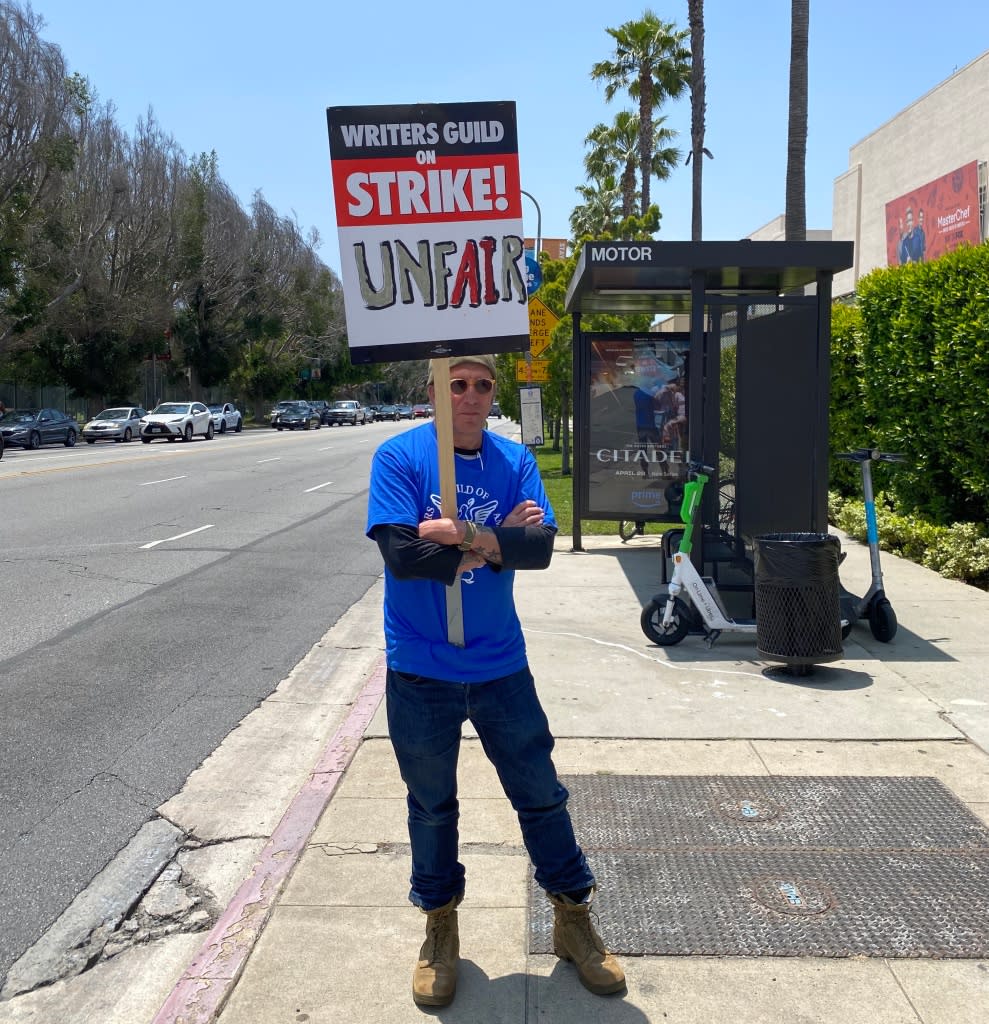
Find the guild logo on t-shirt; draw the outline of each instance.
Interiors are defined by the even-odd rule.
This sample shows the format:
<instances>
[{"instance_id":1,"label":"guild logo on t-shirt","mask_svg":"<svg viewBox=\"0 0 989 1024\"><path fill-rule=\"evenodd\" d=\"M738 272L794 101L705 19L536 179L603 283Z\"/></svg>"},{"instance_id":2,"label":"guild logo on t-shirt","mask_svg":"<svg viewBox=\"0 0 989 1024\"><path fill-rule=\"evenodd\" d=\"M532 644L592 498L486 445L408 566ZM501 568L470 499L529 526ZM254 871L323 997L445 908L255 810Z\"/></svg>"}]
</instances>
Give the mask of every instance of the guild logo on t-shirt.
<instances>
[{"instance_id":1,"label":"guild logo on t-shirt","mask_svg":"<svg viewBox=\"0 0 989 1024\"><path fill-rule=\"evenodd\" d=\"M476 498L472 497L459 506L458 518L465 519L470 519L479 524L486 525L497 508L497 500L492 500L484 505L476 505ZM494 516L494 525L498 525L501 517Z\"/></svg>"},{"instance_id":2,"label":"guild logo on t-shirt","mask_svg":"<svg viewBox=\"0 0 989 1024\"><path fill-rule=\"evenodd\" d=\"M491 498L489 492L471 485L458 485L458 499L467 498L458 504L457 519L470 520L481 525L498 525L502 522L503 517L497 514L498 500ZM442 515L442 502L439 494L430 494L431 506L424 512L424 520L429 520Z\"/></svg>"}]
</instances>

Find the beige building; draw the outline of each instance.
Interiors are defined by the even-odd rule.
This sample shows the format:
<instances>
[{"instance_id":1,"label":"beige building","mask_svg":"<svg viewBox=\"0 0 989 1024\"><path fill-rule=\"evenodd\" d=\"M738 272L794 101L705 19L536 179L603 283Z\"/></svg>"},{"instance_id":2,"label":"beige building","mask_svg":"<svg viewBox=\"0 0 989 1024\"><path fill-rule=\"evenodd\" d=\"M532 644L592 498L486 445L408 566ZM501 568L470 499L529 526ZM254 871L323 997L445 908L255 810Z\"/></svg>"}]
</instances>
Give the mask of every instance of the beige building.
<instances>
[{"instance_id":1,"label":"beige building","mask_svg":"<svg viewBox=\"0 0 989 1024\"><path fill-rule=\"evenodd\" d=\"M964 233L957 226L964 220L966 242L986 240L987 171L989 150L989 50L945 80L849 149L849 169L834 181L832 239L855 241L853 268L835 275L832 292L836 297L854 292L859 278L875 268L907 261L896 252L906 225L921 223L926 233L929 259L955 246Z\"/></svg>"},{"instance_id":2,"label":"beige building","mask_svg":"<svg viewBox=\"0 0 989 1024\"><path fill-rule=\"evenodd\" d=\"M763 226L750 233L746 238L756 241L785 241L785 215L781 214ZM831 230L826 229L815 229L807 228L806 233L806 241L829 241L833 238Z\"/></svg>"}]
</instances>

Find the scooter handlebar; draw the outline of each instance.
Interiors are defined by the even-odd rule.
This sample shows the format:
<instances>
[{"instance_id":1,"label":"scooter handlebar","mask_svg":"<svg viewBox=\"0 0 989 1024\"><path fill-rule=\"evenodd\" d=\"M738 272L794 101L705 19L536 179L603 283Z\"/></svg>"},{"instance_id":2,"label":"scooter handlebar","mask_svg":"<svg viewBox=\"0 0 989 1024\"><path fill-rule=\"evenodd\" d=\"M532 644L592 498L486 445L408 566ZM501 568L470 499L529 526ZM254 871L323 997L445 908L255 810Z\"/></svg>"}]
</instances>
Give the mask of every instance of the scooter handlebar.
<instances>
[{"instance_id":1,"label":"scooter handlebar","mask_svg":"<svg viewBox=\"0 0 989 1024\"><path fill-rule=\"evenodd\" d=\"M712 475L716 472L715 467L709 466L699 462L690 462L688 465L688 469L690 473L702 473L709 476Z\"/></svg>"},{"instance_id":2,"label":"scooter handlebar","mask_svg":"<svg viewBox=\"0 0 989 1024\"><path fill-rule=\"evenodd\" d=\"M863 462L867 461L900 462L907 462L907 456L899 453L883 452L878 449L859 448L849 452L836 453L836 458L847 461Z\"/></svg>"}]
</instances>

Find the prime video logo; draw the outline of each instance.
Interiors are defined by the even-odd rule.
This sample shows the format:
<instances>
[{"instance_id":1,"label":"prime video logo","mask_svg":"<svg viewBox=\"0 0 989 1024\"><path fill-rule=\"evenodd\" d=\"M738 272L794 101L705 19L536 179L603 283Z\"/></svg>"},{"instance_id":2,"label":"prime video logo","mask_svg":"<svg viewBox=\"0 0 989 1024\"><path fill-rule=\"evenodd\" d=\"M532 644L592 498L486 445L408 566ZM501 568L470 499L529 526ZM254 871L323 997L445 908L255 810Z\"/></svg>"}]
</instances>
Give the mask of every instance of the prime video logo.
<instances>
[{"instance_id":1,"label":"prime video logo","mask_svg":"<svg viewBox=\"0 0 989 1024\"><path fill-rule=\"evenodd\" d=\"M661 492L654 490L633 491L631 495L632 503L638 508L642 508L646 509L659 507L663 502L663 496Z\"/></svg>"}]
</instances>

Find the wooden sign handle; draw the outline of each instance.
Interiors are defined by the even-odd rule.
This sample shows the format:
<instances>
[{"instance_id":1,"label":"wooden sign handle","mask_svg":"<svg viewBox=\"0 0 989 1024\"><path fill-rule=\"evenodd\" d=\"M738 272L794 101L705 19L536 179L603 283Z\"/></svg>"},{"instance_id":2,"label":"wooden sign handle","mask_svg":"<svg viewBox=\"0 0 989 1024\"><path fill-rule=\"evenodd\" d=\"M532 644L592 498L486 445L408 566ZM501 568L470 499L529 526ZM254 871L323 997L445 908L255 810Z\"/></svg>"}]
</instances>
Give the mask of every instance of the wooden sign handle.
<instances>
[{"instance_id":1,"label":"wooden sign handle","mask_svg":"<svg viewBox=\"0 0 989 1024\"><path fill-rule=\"evenodd\" d=\"M450 386L450 360L446 357L430 360L433 373L435 423L438 441L438 463L440 482L440 492L443 517L457 519L458 515L452 421L452 408ZM465 646L464 633L461 582L459 576L451 587L447 588L446 599L448 642L459 647Z\"/></svg>"}]
</instances>

